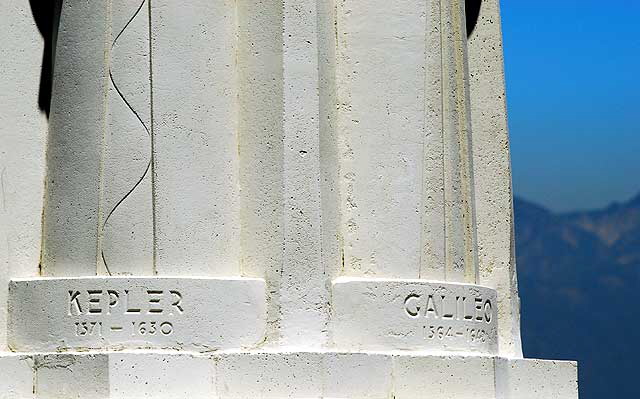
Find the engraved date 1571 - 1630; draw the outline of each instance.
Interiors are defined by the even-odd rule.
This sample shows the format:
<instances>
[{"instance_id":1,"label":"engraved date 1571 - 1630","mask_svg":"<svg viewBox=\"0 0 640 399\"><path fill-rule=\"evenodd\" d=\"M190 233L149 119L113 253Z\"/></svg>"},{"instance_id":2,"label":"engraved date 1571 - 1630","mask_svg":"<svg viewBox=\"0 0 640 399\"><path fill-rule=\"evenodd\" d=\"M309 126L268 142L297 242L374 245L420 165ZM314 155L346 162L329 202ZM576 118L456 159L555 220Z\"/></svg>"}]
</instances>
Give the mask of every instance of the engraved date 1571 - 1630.
<instances>
[{"instance_id":1,"label":"engraved date 1571 - 1630","mask_svg":"<svg viewBox=\"0 0 640 399\"><path fill-rule=\"evenodd\" d=\"M81 337L91 336L100 337L107 333L112 334L116 333L151 338L155 336L167 336L174 333L174 324L167 320L163 320L164 317L172 317L184 313L183 302L183 296L178 290L162 290L148 289L140 290L90 289L88 290L68 290L67 315L76 318L81 317L86 320L79 320L74 322L74 335Z\"/></svg>"}]
</instances>

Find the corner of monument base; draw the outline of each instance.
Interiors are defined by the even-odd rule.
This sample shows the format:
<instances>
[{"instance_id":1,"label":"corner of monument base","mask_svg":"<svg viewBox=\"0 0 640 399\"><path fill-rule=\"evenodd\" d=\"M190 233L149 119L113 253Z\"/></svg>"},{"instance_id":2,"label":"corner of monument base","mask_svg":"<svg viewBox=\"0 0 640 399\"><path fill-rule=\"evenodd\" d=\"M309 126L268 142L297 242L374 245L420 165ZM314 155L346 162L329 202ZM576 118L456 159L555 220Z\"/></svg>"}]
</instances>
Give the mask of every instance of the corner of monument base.
<instances>
[{"instance_id":1,"label":"corner of monument base","mask_svg":"<svg viewBox=\"0 0 640 399\"><path fill-rule=\"evenodd\" d=\"M184 353L165 351L126 351L114 352L27 354L0 354L0 390L3 398L58 398L62 397L95 398L271 398L385 398L407 399L419 397L485 399L577 399L577 367L575 363L459 354L438 355L403 352L350 353L346 352L224 352L208 354Z\"/></svg>"}]
</instances>

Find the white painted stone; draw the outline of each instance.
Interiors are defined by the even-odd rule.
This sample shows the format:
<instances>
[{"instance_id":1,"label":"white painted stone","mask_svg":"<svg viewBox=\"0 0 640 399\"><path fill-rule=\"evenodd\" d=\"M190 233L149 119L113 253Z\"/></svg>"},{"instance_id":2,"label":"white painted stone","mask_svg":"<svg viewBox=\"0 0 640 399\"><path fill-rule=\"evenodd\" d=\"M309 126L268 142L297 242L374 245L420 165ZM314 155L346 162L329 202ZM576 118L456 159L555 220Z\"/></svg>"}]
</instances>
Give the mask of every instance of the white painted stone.
<instances>
[{"instance_id":1,"label":"white painted stone","mask_svg":"<svg viewBox=\"0 0 640 399\"><path fill-rule=\"evenodd\" d=\"M472 140L467 57L467 37L465 19L465 2L461 0L440 1L441 12L442 68L442 105L443 125L442 129L444 153L443 163L444 185L444 206L445 264L445 279L449 281L464 281L470 283L478 283L478 267L475 210L475 188L473 172Z\"/></svg>"},{"instance_id":2,"label":"white painted stone","mask_svg":"<svg viewBox=\"0 0 640 399\"><path fill-rule=\"evenodd\" d=\"M222 397L233 398L269 398L292 397L307 398L321 395L323 382L322 354L318 352L302 353L297 353L275 352L277 353L261 353L254 356L247 356L242 354L222 356L217 363L218 374L217 379L218 392Z\"/></svg>"},{"instance_id":3,"label":"white painted stone","mask_svg":"<svg viewBox=\"0 0 640 399\"><path fill-rule=\"evenodd\" d=\"M337 123L339 150L344 275L363 277L396 278L421 278L476 283L477 276L469 104L467 98L468 83L465 58L466 48L463 2L368 1L347 0L337 2L336 21L337 52L336 59Z\"/></svg>"},{"instance_id":4,"label":"white painted stone","mask_svg":"<svg viewBox=\"0 0 640 399\"><path fill-rule=\"evenodd\" d=\"M248 354L242 353L217 356L217 397L228 399L251 398L353 398L384 399L390 397L393 392L393 356L386 355L359 353L317 352L293 352L279 351L273 352Z\"/></svg>"},{"instance_id":5,"label":"white painted stone","mask_svg":"<svg viewBox=\"0 0 640 399\"><path fill-rule=\"evenodd\" d=\"M238 46L237 63L239 88L238 109L238 129L240 162L241 208L241 269L242 275L265 278L267 287L268 342L277 342L281 335L280 327L281 311L279 296L280 281L283 275L284 209L282 202L284 195L283 166L283 152L282 51L282 28L283 8L281 2L237 2Z\"/></svg>"},{"instance_id":6,"label":"white painted stone","mask_svg":"<svg viewBox=\"0 0 640 399\"><path fill-rule=\"evenodd\" d=\"M529 359L507 359L501 358L496 360L496 387L498 399L546 399L550 398L565 399L578 399L578 392L577 364L573 362L550 361Z\"/></svg>"},{"instance_id":7,"label":"white painted stone","mask_svg":"<svg viewBox=\"0 0 640 399\"><path fill-rule=\"evenodd\" d=\"M429 398L448 399L478 399L495 398L495 383L494 360L488 357L458 356L435 356L429 357L403 356L394 358L394 394L397 399Z\"/></svg>"},{"instance_id":8,"label":"white painted stone","mask_svg":"<svg viewBox=\"0 0 640 399\"><path fill-rule=\"evenodd\" d=\"M174 1L119 1L98 4L69 1L63 4L60 23L49 140L47 190L44 213L43 272L50 276L131 275L237 276L240 272L238 145L236 126L235 9L228 1L199 1L186 8ZM203 51L212 53L213 57L202 56Z\"/></svg>"},{"instance_id":9,"label":"white painted stone","mask_svg":"<svg viewBox=\"0 0 640 399\"><path fill-rule=\"evenodd\" d=\"M217 398L215 387L215 360L210 357L199 356L194 354L179 354L175 352L116 352L96 354L79 353L30 355L21 356L0 354L0 366L3 371L0 375L0 384L3 388L0 398L47 398L105 398L116 399L149 398Z\"/></svg>"},{"instance_id":10,"label":"white painted stone","mask_svg":"<svg viewBox=\"0 0 640 399\"><path fill-rule=\"evenodd\" d=\"M344 271L347 275L398 278L418 278L420 269L422 179L422 163L424 144L424 98L429 94L424 91L425 36L424 3L410 0L394 1L379 0L371 1L348 0L337 2L337 24L338 50L336 68L338 99L338 126L341 159L342 231L344 242Z\"/></svg>"},{"instance_id":11,"label":"white painted stone","mask_svg":"<svg viewBox=\"0 0 640 399\"><path fill-rule=\"evenodd\" d=\"M500 351L505 356L522 358L522 348L520 336L520 305L518 293L515 258L514 229L510 157L506 107L506 97L500 13L498 0L483 0L479 18L468 45L474 164L479 266L479 283L498 290L499 330Z\"/></svg>"},{"instance_id":12,"label":"white painted stone","mask_svg":"<svg viewBox=\"0 0 640 399\"><path fill-rule=\"evenodd\" d=\"M104 104L106 114L102 146L100 175L95 178L99 181L101 193L100 202L96 203L99 212L98 241L98 259L97 274L116 275L149 275L154 273L151 147L151 121L148 23L149 19L148 9L144 1L128 1L116 0L111 3L106 27L112 31L107 36L107 54L101 60L109 71L106 96Z\"/></svg>"},{"instance_id":13,"label":"white painted stone","mask_svg":"<svg viewBox=\"0 0 640 399\"><path fill-rule=\"evenodd\" d=\"M45 354L33 356L34 366L34 377L33 390L37 398L48 399L73 398L89 398L104 399L109 398L110 389L109 385L110 379L108 361L110 357L106 354L74 354Z\"/></svg>"},{"instance_id":14,"label":"white painted stone","mask_svg":"<svg viewBox=\"0 0 640 399\"><path fill-rule=\"evenodd\" d=\"M323 166L321 156L320 137L322 133L319 121L322 117L320 107L318 54L323 43L319 31L322 18L315 0L285 0L284 5L283 22L283 142L284 190L283 202L284 210L284 265L279 287L280 319L280 344L287 347L307 348L327 346L329 314L327 306L330 296L330 289L326 279L336 268L338 259L329 257L323 253L322 231L323 227L320 173ZM334 267L326 271L324 265L334 262Z\"/></svg>"},{"instance_id":15,"label":"white painted stone","mask_svg":"<svg viewBox=\"0 0 640 399\"><path fill-rule=\"evenodd\" d=\"M381 350L462 351L488 353L498 353L497 330L496 292L489 288L472 285L431 282L420 280L394 280L341 278L334 282L332 300L333 318L332 339L337 348L348 350Z\"/></svg>"},{"instance_id":16,"label":"white painted stone","mask_svg":"<svg viewBox=\"0 0 640 399\"><path fill-rule=\"evenodd\" d=\"M37 275L40 256L42 201L44 186L45 147L47 126L46 116L39 108L38 103L41 66L43 59L44 43L33 18L29 0L6 0L0 8L0 35L4 43L0 47L0 125L0 350L6 349L6 307L8 282L11 277L27 277Z\"/></svg>"},{"instance_id":17,"label":"white painted stone","mask_svg":"<svg viewBox=\"0 0 640 399\"><path fill-rule=\"evenodd\" d=\"M372 353L352 353L331 353L325 354L323 363L325 376L325 383L323 391L325 397L336 398L352 398L387 399L394 388L394 373L389 371L393 368L393 360L392 356Z\"/></svg>"},{"instance_id":18,"label":"white painted stone","mask_svg":"<svg viewBox=\"0 0 640 399\"><path fill-rule=\"evenodd\" d=\"M41 264L45 275L57 276L90 275L97 274L99 256L97 243L102 219L100 211L101 185L100 180L103 139L106 121L105 108L109 85L109 69L104 60L109 49L108 2L90 3L84 1L72 0L63 2L56 50L49 131L47 143L47 172L43 216L43 244Z\"/></svg>"},{"instance_id":19,"label":"white painted stone","mask_svg":"<svg viewBox=\"0 0 640 399\"><path fill-rule=\"evenodd\" d=\"M449 355L403 354L398 352L368 353L261 351L201 354L170 351L146 351L104 352L100 354L78 353L0 355L0 363L12 379L6 393L8 398L38 397L43 398L79 397L102 398L174 398L179 397L224 399L251 398L291 398L408 399L428 397L447 399L469 398L474 399L577 399L576 363L475 356L467 354Z\"/></svg>"},{"instance_id":20,"label":"white painted stone","mask_svg":"<svg viewBox=\"0 0 640 399\"><path fill-rule=\"evenodd\" d=\"M108 274L152 274L153 247L148 237L152 230L151 198L149 165L150 159L150 136L148 132L148 67L145 75L144 67L148 62L148 44L143 41L145 8L130 2L115 1L112 8L108 4L94 5L70 0L62 5L54 83L47 157L47 187L44 214L42 267L45 275L62 276ZM120 66L121 62L129 63L128 67Z\"/></svg>"},{"instance_id":21,"label":"white painted stone","mask_svg":"<svg viewBox=\"0 0 640 399\"><path fill-rule=\"evenodd\" d=\"M183 398L200 399L211 398L215 390L215 361L208 357L189 355L179 355L174 352L157 352L142 355L133 353L113 353L109 355L109 364L110 398L115 399L146 398Z\"/></svg>"},{"instance_id":22,"label":"white painted stone","mask_svg":"<svg viewBox=\"0 0 640 399\"><path fill-rule=\"evenodd\" d=\"M208 276L227 276L239 274L240 249L238 158L239 154L236 127L236 103L237 99L235 3L227 0L193 0L188 5L172 0L154 0L150 2L152 47L152 91L154 174L156 269L159 275Z\"/></svg>"},{"instance_id":23,"label":"white painted stone","mask_svg":"<svg viewBox=\"0 0 640 399\"><path fill-rule=\"evenodd\" d=\"M291 348L326 347L328 340L330 281L338 276L341 265L337 180L337 142L331 118L335 112L334 25L334 6L329 2L287 0L282 3L238 3L238 72L240 91L238 110L238 126L240 145L242 274L265 278L268 286L268 345L281 345Z\"/></svg>"},{"instance_id":24,"label":"white painted stone","mask_svg":"<svg viewBox=\"0 0 640 399\"><path fill-rule=\"evenodd\" d=\"M48 351L119 348L165 348L204 351L255 346L265 338L265 304L264 281L257 279L151 278L95 278L63 278L11 280L9 299L9 345L13 350L28 351Z\"/></svg>"},{"instance_id":25,"label":"white painted stone","mask_svg":"<svg viewBox=\"0 0 640 399\"><path fill-rule=\"evenodd\" d=\"M292 0L261 2L144 0L97 2L65 0L62 4L47 154L46 190L42 201L44 138L24 135L25 130L44 132L44 122L26 102L35 89L26 73L38 65L25 61L7 74L19 83L1 86L19 97L16 108L0 105L2 125L19 127L15 132L0 126L0 343L8 323L12 350L37 352L0 355L0 396L51 398L256 398L389 398L576 399L576 364L521 359L518 301L513 248L513 223L501 45L497 0L484 0L479 24L469 42L466 37L464 1ZM21 38L33 34L33 25L25 22L26 3L9 0L22 13L19 19L0 11ZM41 213L43 217L42 258L38 258ZM1 53L11 59L19 51L12 45ZM9 321L3 320L8 285ZM30 42L25 54L40 49Z\"/></svg>"},{"instance_id":26,"label":"white painted stone","mask_svg":"<svg viewBox=\"0 0 640 399\"><path fill-rule=\"evenodd\" d=\"M35 397L33 386L34 382L33 367L34 363L33 359L25 355L5 354L0 351L0 398L5 399L22 399Z\"/></svg>"},{"instance_id":27,"label":"white painted stone","mask_svg":"<svg viewBox=\"0 0 640 399\"><path fill-rule=\"evenodd\" d=\"M44 212L42 265L44 274L49 276L114 275L150 275L154 273L151 136L148 8L145 3L117 1L97 5L69 0L62 5L57 45L47 158L47 186Z\"/></svg>"},{"instance_id":28,"label":"white painted stone","mask_svg":"<svg viewBox=\"0 0 640 399\"><path fill-rule=\"evenodd\" d=\"M518 398L522 396L503 396L505 386L515 386L500 368L501 363L510 364L512 374L526 375L532 368L539 371L529 382L545 380L556 382L569 382L555 394L550 390L538 390L534 397L523 393L528 385L516 382L525 399L575 399L577 390L569 378L575 377L575 362L547 362L542 368L539 361L522 359L518 360L465 354L448 355L405 354L398 352L374 353L307 352L275 351L213 355L216 363L217 398L330 398L371 399L384 398L409 399L431 397L442 399L505 399Z\"/></svg>"}]
</instances>

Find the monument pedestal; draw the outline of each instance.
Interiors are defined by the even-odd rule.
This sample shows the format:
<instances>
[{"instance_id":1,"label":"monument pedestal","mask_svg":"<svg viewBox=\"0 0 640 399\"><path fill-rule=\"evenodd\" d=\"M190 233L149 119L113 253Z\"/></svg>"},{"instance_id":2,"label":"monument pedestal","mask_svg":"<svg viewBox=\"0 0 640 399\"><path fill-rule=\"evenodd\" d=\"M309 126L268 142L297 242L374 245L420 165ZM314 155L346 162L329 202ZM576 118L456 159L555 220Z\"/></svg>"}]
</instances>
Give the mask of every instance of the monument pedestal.
<instances>
[{"instance_id":1,"label":"monument pedestal","mask_svg":"<svg viewBox=\"0 0 640 399\"><path fill-rule=\"evenodd\" d=\"M573 398L577 386L576 363L504 358L499 355L497 327L497 291L482 286L421 280L340 278L333 281L331 339L330 349L312 351L293 348L265 348L266 324L264 281L259 279L93 277L89 278L49 278L12 280L9 293L9 343L18 353L0 355L0 385L6 398L211 398L328 398L407 399L429 397L441 399L524 399Z\"/></svg>"},{"instance_id":2,"label":"monument pedestal","mask_svg":"<svg viewBox=\"0 0 640 399\"><path fill-rule=\"evenodd\" d=\"M0 220L27 204L19 214L40 218L26 240L7 223L0 223L0 349L11 351L0 355L0 398L150 398L549 399L577 399L576 363L523 360L520 339L509 157L497 0L483 0L478 25L469 38L464 0L286 0L274 1L172 0L106 1L64 0L55 11L54 73L45 165L36 184L45 181L44 193L1 203ZM22 179L25 169L1 164L2 182Z\"/></svg>"},{"instance_id":3,"label":"monument pedestal","mask_svg":"<svg viewBox=\"0 0 640 399\"><path fill-rule=\"evenodd\" d=\"M328 398L407 399L431 397L441 399L527 399L574 398L577 387L575 363L461 354L426 354L418 352L332 352L236 351L202 354L168 351L143 350L87 353L13 354L0 357L0 384L4 397L13 398L208 398Z\"/></svg>"}]
</instances>

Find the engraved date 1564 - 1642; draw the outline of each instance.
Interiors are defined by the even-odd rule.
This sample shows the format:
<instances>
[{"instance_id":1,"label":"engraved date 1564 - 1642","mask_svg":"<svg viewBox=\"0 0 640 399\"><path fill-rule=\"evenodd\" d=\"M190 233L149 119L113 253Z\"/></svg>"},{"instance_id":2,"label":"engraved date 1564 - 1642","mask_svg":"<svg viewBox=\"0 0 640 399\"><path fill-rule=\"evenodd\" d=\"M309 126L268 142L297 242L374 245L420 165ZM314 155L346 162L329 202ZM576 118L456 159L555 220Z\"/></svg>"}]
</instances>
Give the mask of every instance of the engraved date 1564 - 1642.
<instances>
[{"instance_id":1,"label":"engraved date 1564 - 1642","mask_svg":"<svg viewBox=\"0 0 640 399\"><path fill-rule=\"evenodd\" d=\"M491 299L480 296L473 297L461 296L436 295L432 294L424 295L413 293L406 296L404 303L404 312L410 319L420 319L431 322L423 326L423 339L443 341L453 339L463 339L471 344L483 344L491 339L491 330L489 326L494 318L494 311ZM458 323L451 323L460 321L471 323L465 326Z\"/></svg>"}]
</instances>

